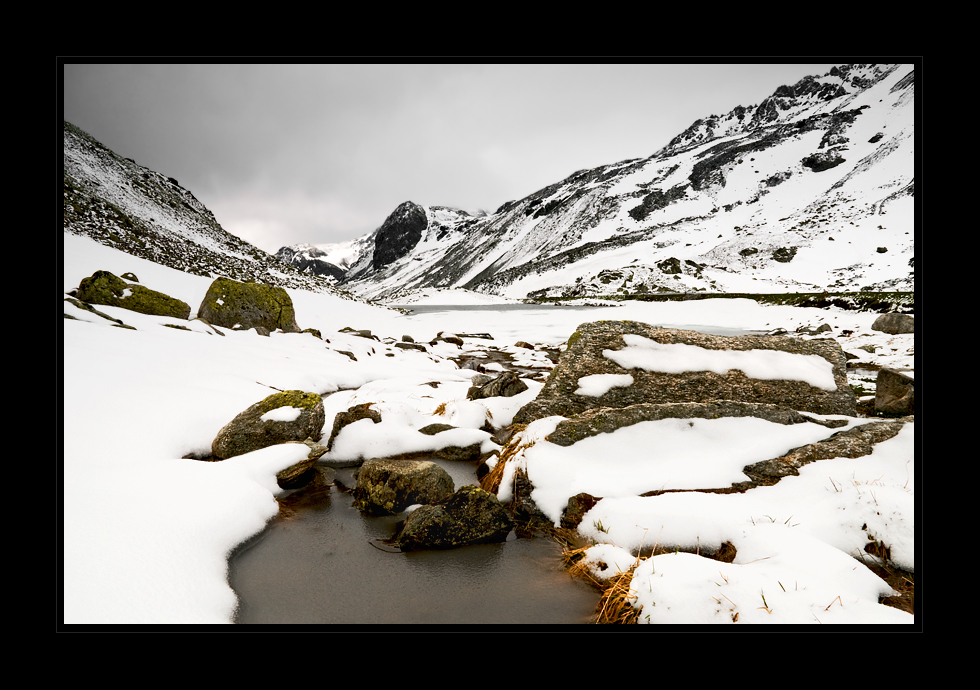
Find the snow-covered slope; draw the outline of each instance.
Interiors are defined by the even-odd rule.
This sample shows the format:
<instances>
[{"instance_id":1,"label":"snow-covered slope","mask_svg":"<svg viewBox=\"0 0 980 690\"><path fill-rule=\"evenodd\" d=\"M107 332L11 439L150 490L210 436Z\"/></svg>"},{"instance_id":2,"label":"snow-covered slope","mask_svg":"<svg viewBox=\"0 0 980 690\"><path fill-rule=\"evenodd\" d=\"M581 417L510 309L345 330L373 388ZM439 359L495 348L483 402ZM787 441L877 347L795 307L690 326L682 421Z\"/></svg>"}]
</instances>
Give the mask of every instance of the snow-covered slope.
<instances>
[{"instance_id":1,"label":"snow-covered slope","mask_svg":"<svg viewBox=\"0 0 980 690\"><path fill-rule=\"evenodd\" d=\"M914 73L912 65L844 65L824 75L781 86L762 103L699 119L654 155L581 171L522 199L505 203L492 214L476 217L460 211L405 202L373 233L361 239L364 250L348 271L345 287L364 297L390 300L424 288L459 287L514 298L533 296L576 296L667 291L786 292L861 290L912 290L910 263L914 253ZM401 223L411 215L414 224Z\"/></svg>"},{"instance_id":2,"label":"snow-covered slope","mask_svg":"<svg viewBox=\"0 0 980 690\"><path fill-rule=\"evenodd\" d=\"M225 231L207 208L175 180L118 155L72 124L64 121L63 136L64 189L63 228L65 233L89 237L102 244L159 264L197 275L216 277L220 275L242 281L246 280L333 294L341 294L330 286L333 281L302 272Z\"/></svg>"}]
</instances>

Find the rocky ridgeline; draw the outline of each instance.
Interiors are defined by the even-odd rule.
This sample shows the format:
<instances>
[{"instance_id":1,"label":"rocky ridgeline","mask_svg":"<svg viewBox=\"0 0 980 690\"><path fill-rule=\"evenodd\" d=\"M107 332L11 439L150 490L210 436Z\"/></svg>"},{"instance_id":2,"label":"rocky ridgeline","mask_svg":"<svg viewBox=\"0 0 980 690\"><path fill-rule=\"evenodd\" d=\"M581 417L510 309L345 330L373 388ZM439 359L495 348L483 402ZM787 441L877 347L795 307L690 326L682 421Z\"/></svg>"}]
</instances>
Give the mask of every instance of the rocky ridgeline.
<instances>
[{"instance_id":1,"label":"rocky ridgeline","mask_svg":"<svg viewBox=\"0 0 980 690\"><path fill-rule=\"evenodd\" d=\"M675 418L755 417L781 424L817 423L832 428L845 425L844 420L820 420L823 415L857 416L856 398L846 379L846 356L835 339L802 339L777 335L724 337L627 321L600 321L579 325L536 398L522 407L510 427L496 432L504 447L498 452L483 454L479 443L464 447L449 445L420 457L371 458L362 462L353 491L354 505L367 514L397 514L410 509L395 542L404 550L453 548L461 545L503 541L516 524L552 527L531 500L532 484L520 471L515 473L514 500L506 508L498 500L500 469L522 451L522 431L532 421L557 415L564 418L545 440L563 446L645 421ZM279 486L293 492L292 502L302 502L302 491L319 491L332 481L332 467L320 461L346 426L365 419L380 424L382 415L368 402L335 414L326 443L321 443L326 422L322 397L313 391L279 391L248 407L217 432L207 460L220 461L280 443L305 443L310 449L306 459L277 474ZM914 419L914 380L901 373L882 368L877 376L876 412L899 419L860 426L835 433L825 440L743 468L750 481L731 486L731 491L744 491L797 473L800 466L822 458L863 456ZM211 326L269 334L273 331L300 333L290 296L282 288L221 278L212 283L197 311L198 318ZM108 305L148 314L187 320L192 309L186 303L140 285L135 275L99 271L87 278L66 298L75 305L99 313L93 305ZM477 373L466 397L471 400L518 395L528 386L514 370L493 377ZM456 487L447 472L428 457L480 463L481 486ZM679 346L687 357L723 357L724 366L691 371L689 365L672 370L648 359L651 353L662 358ZM871 328L888 333L912 333L914 316L891 313L880 316ZM575 517L602 498L581 495L570 498L563 525L574 529ZM788 360L819 372L800 379L791 372L759 372L753 363L762 360L768 369ZM454 429L449 424L431 424L417 431L431 437ZM464 344L457 335L440 333L431 343ZM394 347L427 350L407 337ZM379 341L370 331L346 329L349 334ZM479 368L472 359L460 366ZM315 328L302 331L321 337Z\"/></svg>"}]
</instances>

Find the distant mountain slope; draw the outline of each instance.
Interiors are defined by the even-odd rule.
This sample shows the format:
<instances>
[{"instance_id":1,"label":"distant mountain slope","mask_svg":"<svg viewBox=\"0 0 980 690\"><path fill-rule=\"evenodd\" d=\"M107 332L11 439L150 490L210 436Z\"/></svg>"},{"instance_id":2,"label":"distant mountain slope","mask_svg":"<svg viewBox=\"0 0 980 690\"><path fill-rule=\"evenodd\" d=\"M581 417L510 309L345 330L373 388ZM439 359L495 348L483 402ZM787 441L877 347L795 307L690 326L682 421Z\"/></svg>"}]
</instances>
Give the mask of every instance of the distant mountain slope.
<instances>
[{"instance_id":1,"label":"distant mountain slope","mask_svg":"<svg viewBox=\"0 0 980 690\"><path fill-rule=\"evenodd\" d=\"M493 213L478 218L457 210L405 202L375 231L359 240L364 248L347 273L343 286L367 298L390 299L426 288L459 287L510 297L563 296L670 291L783 292L826 290L912 290L909 264L914 252L914 71L911 65L842 65L821 76L808 76L792 86L781 85L762 103L699 119L654 155L581 171L522 199L505 203Z\"/></svg>"},{"instance_id":2,"label":"distant mountain slope","mask_svg":"<svg viewBox=\"0 0 980 690\"><path fill-rule=\"evenodd\" d=\"M142 258L193 274L259 282L320 292L340 293L324 278L304 273L225 231L210 211L176 180L142 166L131 159L120 157L74 125L64 121L63 138L64 165L63 232L90 237L101 243Z\"/></svg>"}]
</instances>

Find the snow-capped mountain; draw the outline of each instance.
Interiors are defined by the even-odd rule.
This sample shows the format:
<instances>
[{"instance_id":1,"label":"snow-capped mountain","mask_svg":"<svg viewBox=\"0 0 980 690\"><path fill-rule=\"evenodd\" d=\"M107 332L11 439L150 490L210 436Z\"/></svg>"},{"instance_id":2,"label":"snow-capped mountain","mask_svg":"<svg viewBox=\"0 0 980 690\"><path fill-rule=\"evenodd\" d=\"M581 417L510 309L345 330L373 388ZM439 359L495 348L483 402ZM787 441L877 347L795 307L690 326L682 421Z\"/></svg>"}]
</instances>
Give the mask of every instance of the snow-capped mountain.
<instances>
[{"instance_id":1,"label":"snow-capped mountain","mask_svg":"<svg viewBox=\"0 0 980 690\"><path fill-rule=\"evenodd\" d=\"M653 155L579 171L520 200L506 202L492 214L477 216L444 207L403 202L376 231L358 240L363 248L346 273L344 287L366 298L392 300L425 288L459 287L509 297L578 296L687 291L750 292L791 292L913 289L910 266L914 251L914 66L865 64L837 66L824 76L808 76L792 86L782 85L761 103L700 119Z\"/></svg>"},{"instance_id":2,"label":"snow-capped mountain","mask_svg":"<svg viewBox=\"0 0 980 690\"><path fill-rule=\"evenodd\" d=\"M210 211L176 180L137 164L133 159L121 157L72 124L64 122L63 139L64 188L63 193L63 228L66 233L88 236L103 244L151 261L197 275L229 277L241 281L264 282L273 285L340 294L332 285L335 280L300 271L224 230Z\"/></svg>"}]
</instances>

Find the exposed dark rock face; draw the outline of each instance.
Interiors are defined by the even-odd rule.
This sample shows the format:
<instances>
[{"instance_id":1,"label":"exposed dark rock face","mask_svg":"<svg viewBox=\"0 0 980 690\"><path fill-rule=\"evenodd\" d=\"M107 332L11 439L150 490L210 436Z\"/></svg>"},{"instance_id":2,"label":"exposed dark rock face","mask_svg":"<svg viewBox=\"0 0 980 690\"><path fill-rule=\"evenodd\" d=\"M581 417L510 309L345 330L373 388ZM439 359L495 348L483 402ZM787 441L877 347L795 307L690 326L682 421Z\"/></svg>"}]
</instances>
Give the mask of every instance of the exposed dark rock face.
<instances>
[{"instance_id":1,"label":"exposed dark rock face","mask_svg":"<svg viewBox=\"0 0 980 690\"><path fill-rule=\"evenodd\" d=\"M282 261L293 266L302 272L320 276L329 277L341 282L346 274L345 270L319 257L322 253L314 247L310 247L304 251L300 251L292 247L281 247L274 256Z\"/></svg>"},{"instance_id":2,"label":"exposed dark rock face","mask_svg":"<svg viewBox=\"0 0 980 690\"><path fill-rule=\"evenodd\" d=\"M377 270L395 261L405 255L418 244L427 226L427 217L424 209L411 201L407 201L398 206L383 223L377 234L372 262L373 268Z\"/></svg>"}]
</instances>

